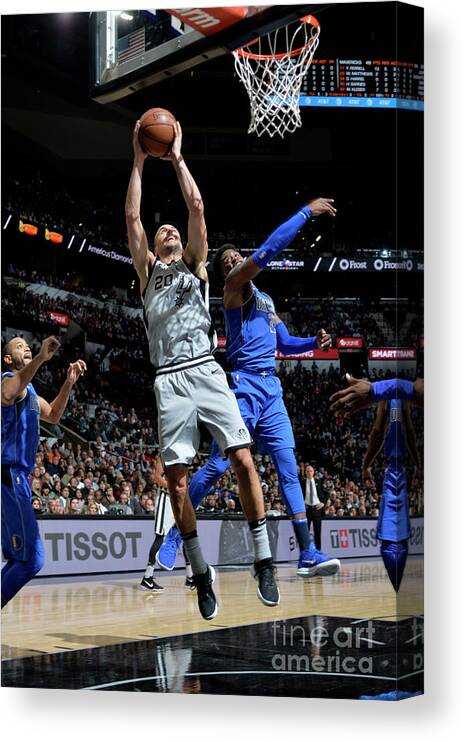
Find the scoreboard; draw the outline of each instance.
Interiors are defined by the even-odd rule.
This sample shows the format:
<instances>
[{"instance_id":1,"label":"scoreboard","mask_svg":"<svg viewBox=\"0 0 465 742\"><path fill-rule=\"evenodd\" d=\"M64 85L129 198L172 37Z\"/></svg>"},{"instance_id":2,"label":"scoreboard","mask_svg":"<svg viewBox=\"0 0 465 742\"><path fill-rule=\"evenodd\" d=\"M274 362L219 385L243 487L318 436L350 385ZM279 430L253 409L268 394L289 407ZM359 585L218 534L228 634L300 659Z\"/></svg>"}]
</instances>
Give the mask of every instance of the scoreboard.
<instances>
[{"instance_id":1,"label":"scoreboard","mask_svg":"<svg viewBox=\"0 0 465 742\"><path fill-rule=\"evenodd\" d=\"M300 101L300 106L331 106L392 108L416 110L424 110L424 65L413 62L380 59L328 59L313 60L302 86Z\"/></svg>"}]
</instances>

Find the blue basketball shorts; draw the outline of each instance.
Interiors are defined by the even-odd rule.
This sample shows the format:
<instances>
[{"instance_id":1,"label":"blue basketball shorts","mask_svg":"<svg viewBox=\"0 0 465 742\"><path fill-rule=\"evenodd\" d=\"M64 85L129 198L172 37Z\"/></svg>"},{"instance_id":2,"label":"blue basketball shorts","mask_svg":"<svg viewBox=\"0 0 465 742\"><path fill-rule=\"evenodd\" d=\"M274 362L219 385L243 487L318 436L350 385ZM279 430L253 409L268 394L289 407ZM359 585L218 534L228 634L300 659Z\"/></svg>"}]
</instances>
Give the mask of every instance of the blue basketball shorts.
<instances>
[{"instance_id":1,"label":"blue basketball shorts","mask_svg":"<svg viewBox=\"0 0 465 742\"><path fill-rule=\"evenodd\" d=\"M289 416L284 404L281 384L279 378L273 375L260 375L237 370L231 374L231 387L237 400L242 418L251 436L259 442L264 451L271 453L286 448L295 448L295 441Z\"/></svg>"},{"instance_id":2,"label":"blue basketball shorts","mask_svg":"<svg viewBox=\"0 0 465 742\"><path fill-rule=\"evenodd\" d=\"M1 510L1 527L2 551L6 560L29 561L33 556L37 548L37 544L40 540L38 525L32 506L32 495L27 476L23 470L8 466L2 465Z\"/></svg>"}]
</instances>

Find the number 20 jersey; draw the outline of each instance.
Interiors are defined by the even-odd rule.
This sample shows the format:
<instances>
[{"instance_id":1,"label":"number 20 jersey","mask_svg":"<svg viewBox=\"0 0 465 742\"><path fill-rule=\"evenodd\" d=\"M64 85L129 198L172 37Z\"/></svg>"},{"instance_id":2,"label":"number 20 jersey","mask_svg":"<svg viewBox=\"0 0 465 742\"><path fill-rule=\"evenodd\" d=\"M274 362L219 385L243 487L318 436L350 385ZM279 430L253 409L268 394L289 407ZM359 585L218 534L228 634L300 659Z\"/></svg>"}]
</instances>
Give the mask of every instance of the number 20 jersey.
<instances>
[{"instance_id":1,"label":"number 20 jersey","mask_svg":"<svg viewBox=\"0 0 465 742\"><path fill-rule=\"evenodd\" d=\"M157 372L188 368L208 359L214 360L212 354L216 347L216 336L209 310L209 287L207 283L191 272L185 262L181 259L168 265L158 260L154 263L146 288L143 293L144 322L148 338L150 359Z\"/></svg>"}]
</instances>

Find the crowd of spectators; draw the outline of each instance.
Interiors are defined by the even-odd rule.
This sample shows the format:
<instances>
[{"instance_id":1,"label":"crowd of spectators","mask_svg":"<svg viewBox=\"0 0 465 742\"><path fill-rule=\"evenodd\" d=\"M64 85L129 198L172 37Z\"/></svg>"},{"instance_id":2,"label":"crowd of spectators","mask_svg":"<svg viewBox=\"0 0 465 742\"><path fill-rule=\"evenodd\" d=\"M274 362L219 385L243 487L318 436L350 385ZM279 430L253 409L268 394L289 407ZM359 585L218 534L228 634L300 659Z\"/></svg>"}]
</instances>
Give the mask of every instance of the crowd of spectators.
<instances>
[{"instance_id":1,"label":"crowd of spectators","mask_svg":"<svg viewBox=\"0 0 465 742\"><path fill-rule=\"evenodd\" d=\"M127 243L124 207L127 184L127 175L104 179L100 174L97 187L90 188L88 179L63 181L62 177L42 169L34 172L20 173L4 178L3 191L4 195L3 204L6 211L17 214L36 225L44 225L50 229L81 236L96 245L125 253ZM240 176L234 171L233 162L229 162L228 174L221 170L221 190L216 187L215 168L222 165L214 161L202 163L197 159L196 173L208 210L209 246L214 250L225 242L232 242L244 250L256 250L276 224L263 219L255 200L244 195L237 185L239 176L248 181L243 171ZM327 255L370 255L374 257L393 257L396 251L393 235L385 236L386 227L376 236L371 228L367 236L365 224L346 218L338 233L327 225L322 231L321 253ZM184 206L173 181L169 179L145 182L143 204L153 204L144 216L144 222L150 239L161 222L173 222L173 214L182 214ZM293 174L294 188L287 195L287 204L282 203L285 193L280 200L283 216L296 208L296 195L305 200L308 194L308 176L306 172L301 174L303 179L298 186L296 170ZM316 235L310 231L299 236L283 254L298 260L307 257ZM421 255L413 242L403 250L403 256ZM254 174L254 163L249 163L251 178ZM244 170L246 163L242 161L240 169ZM277 177L274 171L273 180Z\"/></svg>"},{"instance_id":2,"label":"crowd of spectators","mask_svg":"<svg viewBox=\"0 0 465 742\"><path fill-rule=\"evenodd\" d=\"M11 263L3 269L3 275L12 277L22 282L47 286L76 294L82 297L90 297L102 302L108 302L133 308L140 308L141 304L139 293L135 291L131 293L127 290L119 287L109 286L102 287L100 279L98 285L91 285L83 281L83 276L79 276L75 273L67 273L62 276L50 273L46 274L33 268L20 267Z\"/></svg>"},{"instance_id":3,"label":"crowd of spectators","mask_svg":"<svg viewBox=\"0 0 465 742\"><path fill-rule=\"evenodd\" d=\"M362 300L354 298L349 301L338 299L332 296L328 296L323 299L310 302L300 301L290 301L286 303L284 312L280 313L281 318L286 322L289 332L302 337L308 327L324 327L328 333L338 337L362 337L368 347L385 347L392 346L415 347L423 332L423 307L413 299L401 302L394 300L390 302L371 299Z\"/></svg>"},{"instance_id":4,"label":"crowd of spectators","mask_svg":"<svg viewBox=\"0 0 465 742\"><path fill-rule=\"evenodd\" d=\"M153 419L143 419L132 407L127 413L122 406L100 399L90 403L81 403L71 399L66 423L81 419L85 410L90 427L80 431L87 442L80 444L60 440L42 441L31 477L36 512L49 514L126 515L150 515L153 511L161 489L155 484L154 465L158 449ZM378 517L384 462L381 454L373 468L373 482L361 482L361 464L374 418L373 410L358 414L346 422L337 419L328 409L328 397L340 387L340 375L335 369L328 372L302 368L299 364L292 369L281 368L280 373L287 405L294 427L299 472L303 476L305 464L310 462L315 468L315 477L324 495L324 513L326 517ZM201 502L200 512L213 515L242 513L237 480L230 468ZM287 515L275 468L269 456L256 451L255 460L269 517ZM423 486L417 482L409 491L411 515L421 514L423 510ZM420 451L422 455L422 416L415 411L413 415ZM195 472L206 460L206 452L195 458L191 473Z\"/></svg>"},{"instance_id":5,"label":"crowd of spectators","mask_svg":"<svg viewBox=\"0 0 465 742\"><path fill-rule=\"evenodd\" d=\"M18 213L22 218L36 224L70 234L76 233L101 246L123 252L127 249L127 241L124 214L124 199L127 183L122 181L118 186L107 183L90 197L86 183L82 189L75 186L73 190L43 172L38 172L28 175L27 179L17 175L5 179L4 188L4 206L6 211ZM209 245L213 250L225 242L234 242L254 250L266 235L242 228L230 227L225 229L209 229ZM155 200L158 212L170 214L173 209L169 192L161 190L159 183ZM158 224L149 224L149 230L154 234ZM150 199L150 192L146 198Z\"/></svg>"},{"instance_id":6,"label":"crowd of spectators","mask_svg":"<svg viewBox=\"0 0 465 742\"><path fill-rule=\"evenodd\" d=\"M146 342L146 336L142 318L132 317L123 311L122 307L113 303L106 303L102 308L97 308L95 304L82 297L78 297L68 292L67 299L29 292L20 284L4 285L2 295L2 303L5 322L12 321L21 326L30 326L33 320L35 327L39 324L50 324L50 311L65 314L89 334L89 339L106 344L111 346L112 342L127 342L141 346Z\"/></svg>"},{"instance_id":7,"label":"crowd of spectators","mask_svg":"<svg viewBox=\"0 0 465 742\"><path fill-rule=\"evenodd\" d=\"M140 298L121 296L116 288L94 289L85 293L86 287L71 287L69 278L60 279L43 276L32 270L27 277L24 269L20 271L11 266L6 272L25 283L4 285L2 302L5 319L11 317L23 321L32 316L40 322L49 322L49 311L65 313L89 334L89 339L111 346L124 340L124 345L145 346L146 336L142 316L131 316L123 310L125 306L141 307ZM291 334L304 337L322 326L334 337L362 337L369 347L385 347L399 345L405 347L415 346L422 335L422 307L412 300L405 306L396 307L373 301L352 300L348 302L329 296L323 299L307 300L292 300L285 303L285 309L279 313ZM35 293L25 290L26 283L39 283L78 293L69 293L66 299ZM220 302L212 301L210 310L218 335L225 336L224 318ZM96 311L96 306L85 296L92 296L104 302L104 306Z\"/></svg>"},{"instance_id":8,"label":"crowd of spectators","mask_svg":"<svg viewBox=\"0 0 465 742\"><path fill-rule=\"evenodd\" d=\"M28 282L50 285L48 277L12 268L12 275L21 281L5 285L2 298L4 322L16 327L27 327L37 334L31 345L35 355L45 334L57 330L50 324L49 311L64 312L87 333L87 340L102 341L102 347L85 354L83 336L74 344L64 346L59 354L41 368L34 382L39 393L49 399L54 397L64 379L68 362L85 355L89 371L73 390L62 423L81 438L81 444L65 443L61 427L49 430L57 441L52 445L42 442L31 481L34 497L34 507L38 512L60 514L152 514L159 491L153 480L153 463L157 448L157 427L152 388L152 374L147 356L145 331L141 320L124 313L122 304L109 302L96 312L96 305L82 297L52 298L26 290ZM373 410L359 414L347 421L338 420L328 410L328 397L341 386L340 369L330 365L327 371L301 364L281 363L279 370L287 406L294 428L299 469L309 462L315 467L315 476L325 494L324 512L327 517L378 516L383 464L381 455L374 469L374 481L368 485L361 482L361 464L373 421ZM281 314L292 334L307 335L321 325L334 336L363 336L367 343L382 346L388 339L378 323L380 304L337 301L329 298L310 302L290 301ZM235 475L229 470L200 504L204 513L242 513ZM269 517L287 514L274 467L268 456L257 452L255 457ZM415 514L423 512L423 494L421 484L410 488L410 510ZM414 305L402 307L401 321L419 331L421 327L414 321ZM222 314L219 305L214 307L213 317L221 335ZM421 414L413 411L420 443L423 435ZM209 442L203 438L202 457L194 462L194 471L207 454ZM396 316L386 312L386 323L396 322ZM372 371L374 378L383 378L383 372L379 369ZM65 279L56 286L70 291Z\"/></svg>"}]
</instances>

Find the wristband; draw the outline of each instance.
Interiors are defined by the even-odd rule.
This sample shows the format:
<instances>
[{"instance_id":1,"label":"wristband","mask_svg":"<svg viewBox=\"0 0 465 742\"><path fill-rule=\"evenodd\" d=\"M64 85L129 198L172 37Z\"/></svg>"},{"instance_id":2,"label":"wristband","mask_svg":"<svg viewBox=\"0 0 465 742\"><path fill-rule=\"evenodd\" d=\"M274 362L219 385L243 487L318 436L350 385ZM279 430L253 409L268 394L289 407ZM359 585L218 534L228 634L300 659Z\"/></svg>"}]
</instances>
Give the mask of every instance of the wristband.
<instances>
[{"instance_id":1,"label":"wristband","mask_svg":"<svg viewBox=\"0 0 465 742\"><path fill-rule=\"evenodd\" d=\"M373 399L378 402L383 400L388 401L395 399L404 400L412 400L414 393L414 386L413 382L395 378L392 379L374 382L371 387L371 391Z\"/></svg>"}]
</instances>

